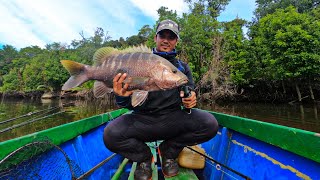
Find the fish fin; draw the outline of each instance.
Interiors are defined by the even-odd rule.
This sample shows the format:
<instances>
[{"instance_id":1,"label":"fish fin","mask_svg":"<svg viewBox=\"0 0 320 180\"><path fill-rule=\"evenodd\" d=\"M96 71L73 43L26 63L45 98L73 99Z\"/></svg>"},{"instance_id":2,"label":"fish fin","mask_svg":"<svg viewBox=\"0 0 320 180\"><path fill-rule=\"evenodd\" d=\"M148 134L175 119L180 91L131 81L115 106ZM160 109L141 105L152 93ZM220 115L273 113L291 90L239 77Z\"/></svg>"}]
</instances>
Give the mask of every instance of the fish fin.
<instances>
[{"instance_id":1,"label":"fish fin","mask_svg":"<svg viewBox=\"0 0 320 180\"><path fill-rule=\"evenodd\" d=\"M98 98L105 96L108 93L110 93L114 90L111 88L107 87L107 86L104 82L100 81L95 81L94 83L93 92L95 97Z\"/></svg>"},{"instance_id":2,"label":"fish fin","mask_svg":"<svg viewBox=\"0 0 320 180\"><path fill-rule=\"evenodd\" d=\"M140 46L134 46L121 50L121 53L126 53L141 52L152 53L152 50L145 45L143 44L138 45Z\"/></svg>"},{"instance_id":3,"label":"fish fin","mask_svg":"<svg viewBox=\"0 0 320 180\"><path fill-rule=\"evenodd\" d=\"M71 60L62 60L60 61L63 66L70 74L71 75L76 75L81 73L81 70L82 72L85 68L85 65Z\"/></svg>"},{"instance_id":4,"label":"fish fin","mask_svg":"<svg viewBox=\"0 0 320 180\"><path fill-rule=\"evenodd\" d=\"M139 52L143 52L152 53L152 50L145 45L141 44L140 46L135 46L131 47L121 50L116 49L112 47L103 47L99 49L94 53L93 58L94 65L97 66L101 65L107 58L113 55L127 53Z\"/></svg>"},{"instance_id":5,"label":"fish fin","mask_svg":"<svg viewBox=\"0 0 320 180\"><path fill-rule=\"evenodd\" d=\"M147 82L148 82L149 78L147 77L128 77L130 78L126 78L124 81L124 83L128 83L130 86L134 86L144 84Z\"/></svg>"},{"instance_id":6,"label":"fish fin","mask_svg":"<svg viewBox=\"0 0 320 180\"><path fill-rule=\"evenodd\" d=\"M134 91L132 95L131 102L131 103L133 107L140 106L144 103L147 98L148 94L148 91L136 90L138 91Z\"/></svg>"},{"instance_id":7,"label":"fish fin","mask_svg":"<svg viewBox=\"0 0 320 180\"><path fill-rule=\"evenodd\" d=\"M62 90L68 90L72 88L76 87L82 84L87 81L88 81L88 79L85 69L86 71L86 65L74 61L68 60L61 60L61 63L70 74L71 76L65 83L62 87Z\"/></svg>"},{"instance_id":8,"label":"fish fin","mask_svg":"<svg viewBox=\"0 0 320 180\"><path fill-rule=\"evenodd\" d=\"M120 51L112 47L101 47L103 48L99 48L94 54L93 57L93 61L95 66L101 65L102 63L105 59L106 58L115 54L118 54L119 52Z\"/></svg>"}]
</instances>

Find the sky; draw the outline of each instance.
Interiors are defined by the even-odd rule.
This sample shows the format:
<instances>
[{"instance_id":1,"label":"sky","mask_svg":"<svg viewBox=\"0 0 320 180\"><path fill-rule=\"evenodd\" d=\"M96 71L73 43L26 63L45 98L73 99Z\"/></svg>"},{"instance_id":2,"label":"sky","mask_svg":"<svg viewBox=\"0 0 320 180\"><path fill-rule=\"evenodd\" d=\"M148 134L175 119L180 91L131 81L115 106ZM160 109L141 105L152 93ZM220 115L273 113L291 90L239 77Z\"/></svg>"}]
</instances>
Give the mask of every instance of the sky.
<instances>
[{"instance_id":1,"label":"sky","mask_svg":"<svg viewBox=\"0 0 320 180\"><path fill-rule=\"evenodd\" d=\"M103 28L114 41L122 37L126 38L137 34L143 25L150 25L152 28L158 18L157 10L162 6L166 6L170 10L176 10L179 16L184 12L188 12L188 5L182 0L103 0L0 0L0 48L4 45L9 44L19 49L30 46L36 45L43 48L48 44L55 42L70 44L73 40L77 40L81 39L80 31L86 37L91 37L97 27ZM251 21L255 7L255 0L232 0L225 10L218 18L219 21L230 21L237 17Z\"/></svg>"}]
</instances>

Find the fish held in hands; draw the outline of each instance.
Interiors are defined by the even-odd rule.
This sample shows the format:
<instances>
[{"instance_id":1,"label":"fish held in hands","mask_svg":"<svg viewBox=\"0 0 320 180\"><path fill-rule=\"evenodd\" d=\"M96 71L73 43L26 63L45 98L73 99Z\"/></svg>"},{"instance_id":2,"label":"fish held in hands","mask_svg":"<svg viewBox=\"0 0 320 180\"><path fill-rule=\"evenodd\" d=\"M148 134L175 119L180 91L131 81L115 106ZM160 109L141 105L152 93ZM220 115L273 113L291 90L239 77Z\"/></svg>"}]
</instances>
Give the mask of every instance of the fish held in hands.
<instances>
[{"instance_id":1,"label":"fish held in hands","mask_svg":"<svg viewBox=\"0 0 320 180\"><path fill-rule=\"evenodd\" d=\"M151 51L145 47L141 46L120 51L114 48L108 47L101 48L97 50L93 57L95 64L91 66L68 60L61 60L62 65L67 69L71 76L63 86L61 90L68 90L78 86L89 80L96 80L93 91L95 97L103 97L107 92L112 92L113 86L113 78L119 73L126 73L127 75L125 82L129 84L128 90L133 91L131 102L133 107L143 104L147 97L149 91L154 91L172 89L180 86L188 82L188 78L171 63L167 60L157 55L151 53Z\"/></svg>"}]
</instances>

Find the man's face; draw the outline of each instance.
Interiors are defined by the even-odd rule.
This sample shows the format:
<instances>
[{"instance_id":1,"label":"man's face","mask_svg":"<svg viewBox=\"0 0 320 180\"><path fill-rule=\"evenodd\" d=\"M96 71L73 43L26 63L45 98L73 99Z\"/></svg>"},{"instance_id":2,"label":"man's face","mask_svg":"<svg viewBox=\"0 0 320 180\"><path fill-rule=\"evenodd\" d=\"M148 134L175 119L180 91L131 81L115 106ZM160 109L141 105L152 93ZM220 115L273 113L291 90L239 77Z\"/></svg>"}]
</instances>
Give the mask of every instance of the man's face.
<instances>
[{"instance_id":1,"label":"man's face","mask_svg":"<svg viewBox=\"0 0 320 180\"><path fill-rule=\"evenodd\" d=\"M169 30L161 30L154 38L154 39L156 43L156 47L157 51L162 52L169 52L173 51L173 48L174 50L178 40L177 36L171 31Z\"/></svg>"}]
</instances>

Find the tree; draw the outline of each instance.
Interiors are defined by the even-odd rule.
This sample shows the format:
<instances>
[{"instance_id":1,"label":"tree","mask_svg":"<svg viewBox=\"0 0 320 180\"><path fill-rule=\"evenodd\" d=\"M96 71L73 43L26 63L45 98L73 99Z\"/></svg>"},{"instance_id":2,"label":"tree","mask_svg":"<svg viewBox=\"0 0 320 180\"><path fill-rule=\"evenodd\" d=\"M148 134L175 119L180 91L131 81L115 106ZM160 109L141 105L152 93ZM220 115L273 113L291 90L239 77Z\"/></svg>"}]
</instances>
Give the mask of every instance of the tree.
<instances>
[{"instance_id":1,"label":"tree","mask_svg":"<svg viewBox=\"0 0 320 180\"><path fill-rule=\"evenodd\" d=\"M4 45L2 50L1 48L0 51L0 76L7 74L10 70L10 68L12 68L11 64L13 59L16 59L14 58L18 57L18 51L13 46L9 45Z\"/></svg>"},{"instance_id":2,"label":"tree","mask_svg":"<svg viewBox=\"0 0 320 180\"><path fill-rule=\"evenodd\" d=\"M110 37L107 32L105 33L103 29L103 28L98 27L95 31L93 36L88 38L87 39L81 31L80 35L82 36L82 40L76 41L78 40L74 40L72 44L73 47L76 47L78 53L78 57L80 57L82 58L77 60L80 62L86 64L90 64L94 63L92 61L93 54L97 51L96 50L104 46L110 38Z\"/></svg>"},{"instance_id":3,"label":"tree","mask_svg":"<svg viewBox=\"0 0 320 180\"><path fill-rule=\"evenodd\" d=\"M208 1L200 0L198 1L188 1L190 10L192 13L188 14L184 14L180 21L182 31L181 32L181 39L182 43L179 44L181 51L181 55L182 59L188 61L191 68L193 72L193 75L196 81L199 81L208 70L213 66L214 61L214 53L213 48L215 43L214 40L215 36L218 35L218 30L219 24L216 18L216 13L220 13L221 8L224 6L222 4L229 2L227 1ZM213 9L217 10L220 12L214 12Z\"/></svg>"},{"instance_id":4,"label":"tree","mask_svg":"<svg viewBox=\"0 0 320 180\"><path fill-rule=\"evenodd\" d=\"M319 0L256 0L257 8L254 13L256 17L257 20L269 14L275 13L277 9L284 9L290 6L294 6L299 13L307 13L316 8L319 7L320 3Z\"/></svg>"},{"instance_id":5,"label":"tree","mask_svg":"<svg viewBox=\"0 0 320 180\"><path fill-rule=\"evenodd\" d=\"M197 82L203 74L208 71L208 69L211 65L212 60L213 56L212 52L213 46L213 38L216 32L218 23L215 19L205 15L199 14L189 14L184 16L180 22L182 29L180 35L181 39L181 43L179 44L178 48L181 52L180 57L191 64L194 69L192 68L194 78Z\"/></svg>"},{"instance_id":6,"label":"tree","mask_svg":"<svg viewBox=\"0 0 320 180\"><path fill-rule=\"evenodd\" d=\"M9 72L9 73L3 76L3 86L1 87L1 91L22 91L23 89L24 81L23 83L21 69L15 68L14 66Z\"/></svg>"},{"instance_id":7,"label":"tree","mask_svg":"<svg viewBox=\"0 0 320 180\"><path fill-rule=\"evenodd\" d=\"M292 81L296 83L297 94L301 94L297 84L309 81L311 77L317 76L320 71L320 52L319 54L320 45L319 41L320 37L320 25L319 20L316 20L311 16L305 13L304 14L298 13L294 7L290 6L284 10L279 8L275 13L262 17L257 25L252 27L252 46L260 48L256 49L257 53L255 53L263 66L259 67L265 67L263 72L268 75L268 80L288 81ZM300 96L298 100L302 100Z\"/></svg>"},{"instance_id":8,"label":"tree","mask_svg":"<svg viewBox=\"0 0 320 180\"><path fill-rule=\"evenodd\" d=\"M45 77L43 71L44 73L45 67L44 68L43 54L32 59L31 63L26 65L23 72L23 78L24 86L23 90L27 92L29 91L36 90L38 86L43 85L44 79Z\"/></svg>"},{"instance_id":9,"label":"tree","mask_svg":"<svg viewBox=\"0 0 320 180\"><path fill-rule=\"evenodd\" d=\"M143 40L141 41L145 42L147 41L149 36L151 35L152 31L152 30L149 25L144 25L139 31L138 36Z\"/></svg>"},{"instance_id":10,"label":"tree","mask_svg":"<svg viewBox=\"0 0 320 180\"><path fill-rule=\"evenodd\" d=\"M242 28L246 25L247 21L240 19L236 19L232 21L224 23L222 29L223 43L224 61L229 68L230 76L234 83L239 85L248 83L251 71L253 70L248 60L250 57L248 46L249 42L244 36Z\"/></svg>"},{"instance_id":11,"label":"tree","mask_svg":"<svg viewBox=\"0 0 320 180\"><path fill-rule=\"evenodd\" d=\"M230 0L184 0L189 4L189 8L190 8L192 12L191 14L195 14L193 13L199 14L199 13L203 14L208 15L215 19L219 16L221 12L225 10L225 7L229 4Z\"/></svg>"}]
</instances>

